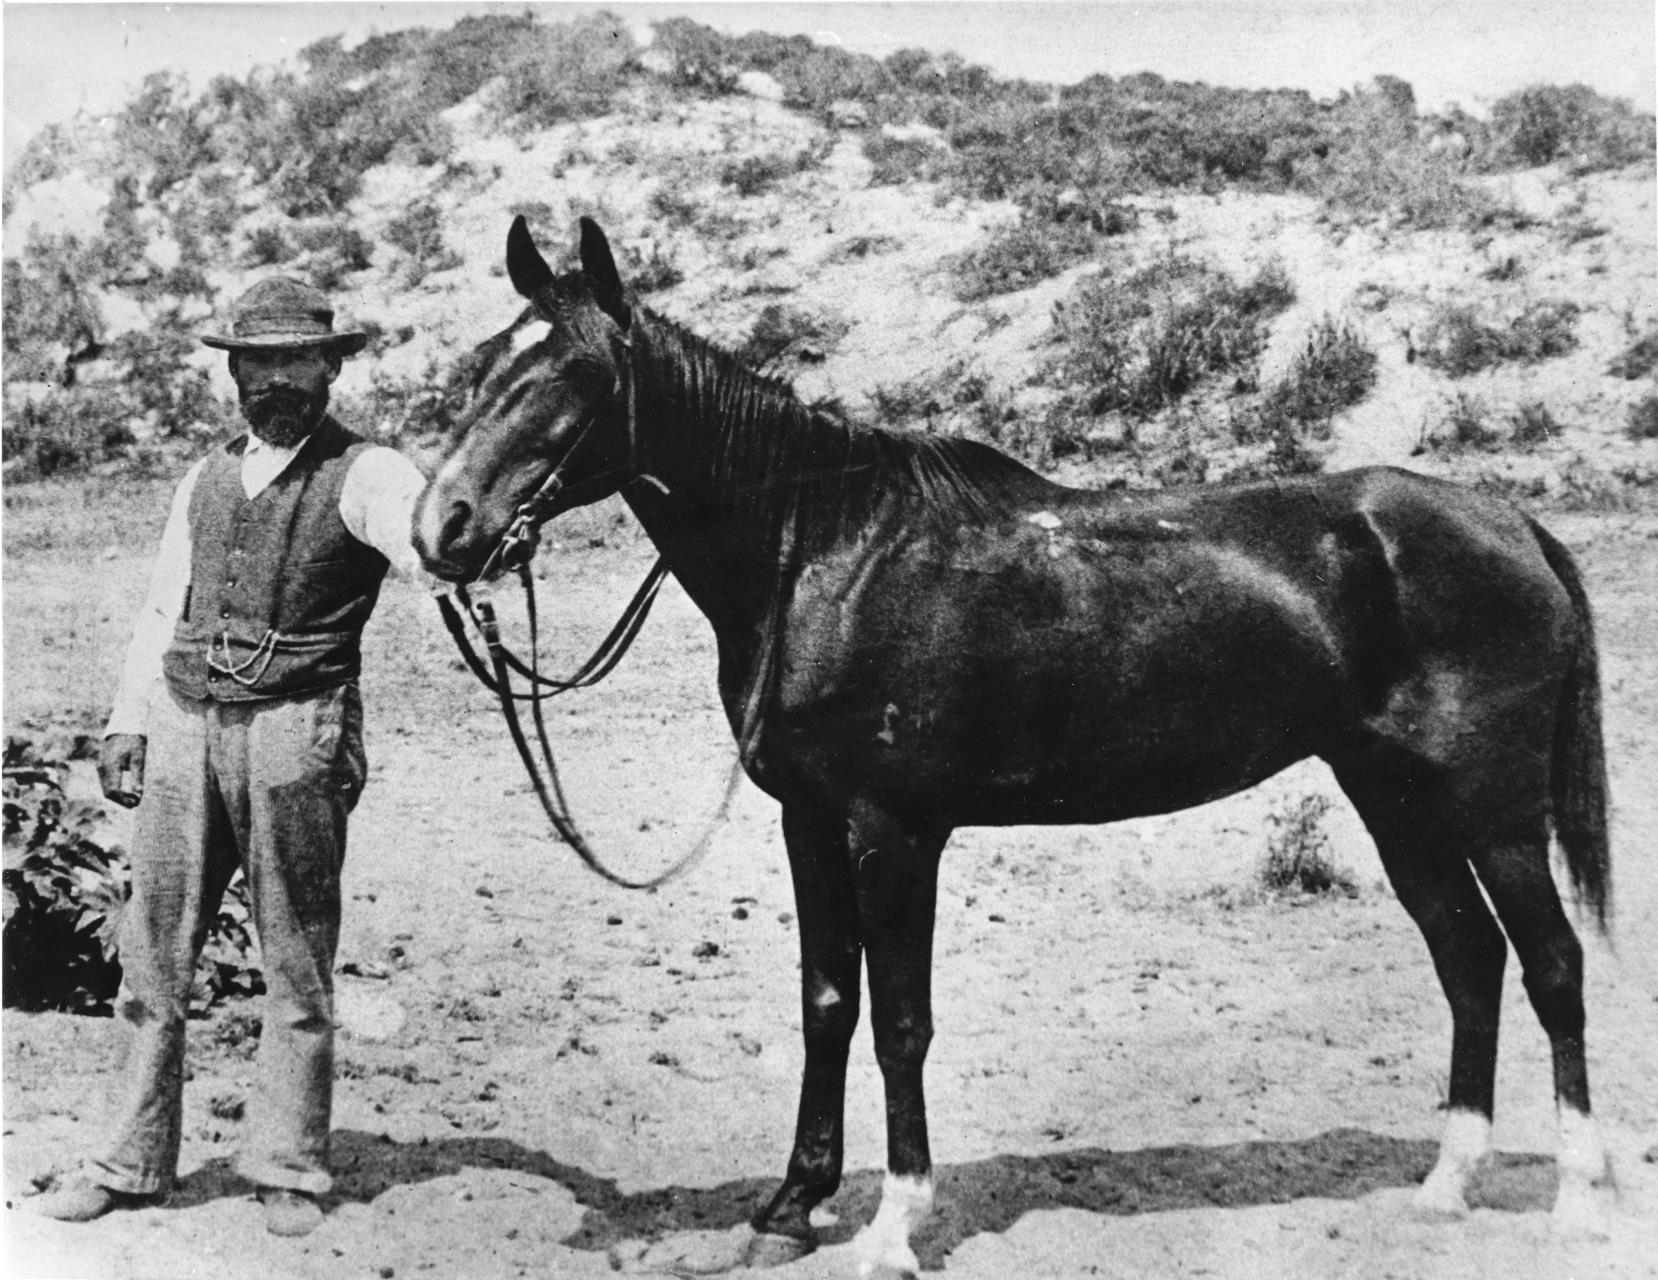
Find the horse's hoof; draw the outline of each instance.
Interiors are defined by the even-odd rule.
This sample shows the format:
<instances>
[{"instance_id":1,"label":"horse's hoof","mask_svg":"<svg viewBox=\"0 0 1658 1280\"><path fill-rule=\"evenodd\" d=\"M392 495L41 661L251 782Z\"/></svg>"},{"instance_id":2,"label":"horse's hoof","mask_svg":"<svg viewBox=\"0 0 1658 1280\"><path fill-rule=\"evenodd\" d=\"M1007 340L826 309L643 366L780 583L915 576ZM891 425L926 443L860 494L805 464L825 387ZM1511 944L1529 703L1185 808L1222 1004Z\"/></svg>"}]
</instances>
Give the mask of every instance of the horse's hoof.
<instances>
[{"instance_id":1,"label":"horse's hoof","mask_svg":"<svg viewBox=\"0 0 1658 1280\"><path fill-rule=\"evenodd\" d=\"M862 1280L915 1280L920 1270L918 1259L907 1242L893 1239L880 1239L866 1228L854 1240L853 1246L858 1262L858 1274Z\"/></svg>"},{"instance_id":2,"label":"horse's hoof","mask_svg":"<svg viewBox=\"0 0 1658 1280\"><path fill-rule=\"evenodd\" d=\"M1562 1180L1551 1217L1551 1232L1561 1241L1604 1241L1611 1237L1606 1201L1611 1193L1592 1186L1585 1186Z\"/></svg>"},{"instance_id":3,"label":"horse's hoof","mask_svg":"<svg viewBox=\"0 0 1658 1280\"><path fill-rule=\"evenodd\" d=\"M1467 1218L1470 1209L1460 1188L1436 1181L1431 1177L1412 1196L1410 1214L1414 1219L1427 1223L1441 1223L1459 1221Z\"/></svg>"},{"instance_id":4,"label":"horse's hoof","mask_svg":"<svg viewBox=\"0 0 1658 1280\"><path fill-rule=\"evenodd\" d=\"M753 1232L748 1242L746 1256L742 1265L755 1269L774 1267L795 1261L814 1251L815 1243L809 1239L769 1232Z\"/></svg>"}]
</instances>

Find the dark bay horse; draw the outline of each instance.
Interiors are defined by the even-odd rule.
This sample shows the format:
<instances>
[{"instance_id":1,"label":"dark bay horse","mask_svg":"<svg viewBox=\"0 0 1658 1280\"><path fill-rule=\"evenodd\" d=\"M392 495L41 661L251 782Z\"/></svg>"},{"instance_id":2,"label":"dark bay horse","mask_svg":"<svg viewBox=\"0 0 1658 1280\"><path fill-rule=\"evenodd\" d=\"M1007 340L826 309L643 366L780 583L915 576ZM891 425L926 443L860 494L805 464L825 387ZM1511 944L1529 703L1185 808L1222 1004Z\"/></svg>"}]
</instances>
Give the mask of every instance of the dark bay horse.
<instances>
[{"instance_id":1,"label":"dark bay horse","mask_svg":"<svg viewBox=\"0 0 1658 1280\"><path fill-rule=\"evenodd\" d=\"M1063 488L982 444L852 425L629 299L601 230L583 220L580 270L554 276L519 218L508 236L507 271L529 308L476 351L465 434L424 493L415 518L415 542L433 572L460 582L475 576L525 501L546 516L620 492L718 638L720 694L750 778L780 803L801 928L805 1064L794 1147L781 1188L754 1218L756 1229L810 1247L809 1214L842 1177L844 1078L866 964L876 1056L885 1082L889 1155L882 1205L859 1239L866 1261L913 1270L909 1234L933 1202L922 1068L931 1036L931 948L940 853L960 825L1102 822L1181 809L1244 789L1307 756L1326 760L1373 836L1395 892L1424 935L1453 1014L1448 1121L1438 1163L1417 1195L1425 1211L1461 1214L1468 1177L1489 1153L1502 974L1510 941L1552 1050L1561 1135L1558 1219L1570 1225L1592 1219L1606 1162L1589 1117L1581 950L1550 874L1551 828L1577 896L1604 929L1611 881L1596 650L1586 594L1567 550L1527 516L1494 498L1391 468L1153 495Z\"/></svg>"}]
</instances>

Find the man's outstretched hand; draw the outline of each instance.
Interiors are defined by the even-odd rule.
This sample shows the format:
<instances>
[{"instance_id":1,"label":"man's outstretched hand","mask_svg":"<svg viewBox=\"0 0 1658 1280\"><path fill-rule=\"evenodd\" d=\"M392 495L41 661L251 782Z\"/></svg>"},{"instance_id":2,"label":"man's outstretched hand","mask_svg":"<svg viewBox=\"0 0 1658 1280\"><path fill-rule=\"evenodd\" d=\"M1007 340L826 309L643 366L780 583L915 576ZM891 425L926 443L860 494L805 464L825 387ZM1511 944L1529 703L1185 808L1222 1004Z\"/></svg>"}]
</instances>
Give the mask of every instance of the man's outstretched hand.
<instances>
[{"instance_id":1,"label":"man's outstretched hand","mask_svg":"<svg viewBox=\"0 0 1658 1280\"><path fill-rule=\"evenodd\" d=\"M147 740L145 736L133 734L114 734L104 738L101 745L98 766L98 774L103 794L112 801L128 808L138 806L143 794Z\"/></svg>"}]
</instances>

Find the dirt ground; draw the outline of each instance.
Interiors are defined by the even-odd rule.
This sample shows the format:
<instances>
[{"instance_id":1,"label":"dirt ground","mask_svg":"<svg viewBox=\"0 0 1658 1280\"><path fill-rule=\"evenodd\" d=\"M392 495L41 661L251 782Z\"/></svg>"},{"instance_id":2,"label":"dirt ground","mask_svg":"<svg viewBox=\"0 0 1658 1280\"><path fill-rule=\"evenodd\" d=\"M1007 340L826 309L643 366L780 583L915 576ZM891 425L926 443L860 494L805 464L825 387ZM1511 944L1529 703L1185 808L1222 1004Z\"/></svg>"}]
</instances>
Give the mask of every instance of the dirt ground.
<instances>
[{"instance_id":1,"label":"dirt ground","mask_svg":"<svg viewBox=\"0 0 1658 1280\"><path fill-rule=\"evenodd\" d=\"M924 1268L961 1276L1477 1277L1658 1276L1658 789L1658 664L1650 629L1658 585L1658 518L1564 514L1547 519L1581 557L1598 611L1615 804L1615 945L1586 929L1591 1084L1622 1189L1606 1243L1560 1243L1549 1233L1554 1141L1547 1046L1510 965L1498 1089L1497 1162L1466 1221L1432 1226L1411 1219L1407 1200L1433 1159L1448 1064L1449 1017L1419 935L1382 883L1373 849L1344 805L1328 819L1337 857L1363 886L1356 899L1273 901L1249 892L1275 805L1334 787L1320 766L1300 766L1249 795L1182 814L1115 826L961 832L946 855L937 946L936 1037L927 1075L941 1210L917 1243ZM490 704L454 659L428 600L393 585L368 637L371 782L353 825L338 983L341 1016L332 1193L324 1226L301 1241L271 1238L231 1160L255 1082L246 1006L193 1025L181 1184L167 1205L71 1227L30 1214L28 1199L96 1141L122 1050L112 1021L7 1013L4 1019L5 1274L119 1277L575 1277L627 1270L688 1274L717 1258L784 1169L802 1057L793 905L774 805L747 784L707 858L687 877L649 895L608 888L551 839ZM563 701L553 719L572 797L597 846L625 874L651 874L687 845L716 804L732 752L714 703L711 632L671 588L634 652L606 686ZM100 551L54 542L42 512L9 510L5 565L8 731L111 662L140 593L149 538L120 536L89 577L63 571ZM648 548L627 537L582 535L541 561L559 653L574 656L601 634L650 560ZM765 1273L779 1280L855 1275L847 1242L875 1208L884 1156L879 1075L861 1030L848 1083L848 1176L817 1254Z\"/></svg>"}]
</instances>

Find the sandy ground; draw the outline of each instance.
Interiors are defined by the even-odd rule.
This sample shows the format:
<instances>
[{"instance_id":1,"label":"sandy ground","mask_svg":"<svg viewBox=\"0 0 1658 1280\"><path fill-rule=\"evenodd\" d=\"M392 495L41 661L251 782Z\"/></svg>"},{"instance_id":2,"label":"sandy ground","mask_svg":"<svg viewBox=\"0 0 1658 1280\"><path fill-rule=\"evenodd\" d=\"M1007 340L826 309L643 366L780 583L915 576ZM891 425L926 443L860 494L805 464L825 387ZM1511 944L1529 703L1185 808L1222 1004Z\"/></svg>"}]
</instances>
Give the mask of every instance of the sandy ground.
<instances>
[{"instance_id":1,"label":"sandy ground","mask_svg":"<svg viewBox=\"0 0 1658 1280\"><path fill-rule=\"evenodd\" d=\"M1409 1217L1408 1195L1433 1161L1448 1058L1449 1018L1418 934L1384 886L1372 847L1346 808L1328 819L1337 857L1364 887L1356 899L1263 901L1248 892L1274 806L1332 785L1319 765L1301 766L1248 795L1188 813L1111 827L961 832L947 852L937 949L937 1032L928 1078L941 1211L917 1241L924 1268L966 1276L1641 1276L1658 1274L1658 881L1648 856L1658 834L1658 671L1647 622L1658 585L1658 520L1562 515L1551 520L1582 558L1599 613L1615 796L1618 912L1614 949L1586 932L1592 1085L1621 1186L1606 1243L1557 1242L1546 1219L1556 1175L1547 1047L1511 965L1498 1089L1497 1162L1466 1222L1428 1226ZM32 1276L482 1277L692 1273L719 1257L784 1168L801 1066L794 911L773 803L747 787L705 861L688 877L649 895L609 889L552 840L484 695L457 666L427 600L394 587L368 637L371 783L353 827L338 983L341 1013L334 1160L338 1181L323 1228L299 1242L270 1238L231 1158L255 1083L244 1007L193 1025L181 1186L165 1206L71 1227L31 1215L27 1199L95 1141L122 1050L113 1022L8 1012L4 1020L5 1274ZM610 860L635 876L665 866L717 803L731 748L714 708L711 633L680 594L671 593L613 682L563 705L554 722L579 812ZM778 1279L855 1275L847 1241L874 1210L884 1156L879 1076L861 1031L848 1084L848 1176L818 1254L769 1272ZM648 548L625 540L542 557L566 655L595 639L648 562ZM112 564L86 629L121 630L136 586ZM56 591L47 569L8 563L8 600ZM27 642L26 620L8 616L9 640Z\"/></svg>"}]
</instances>

